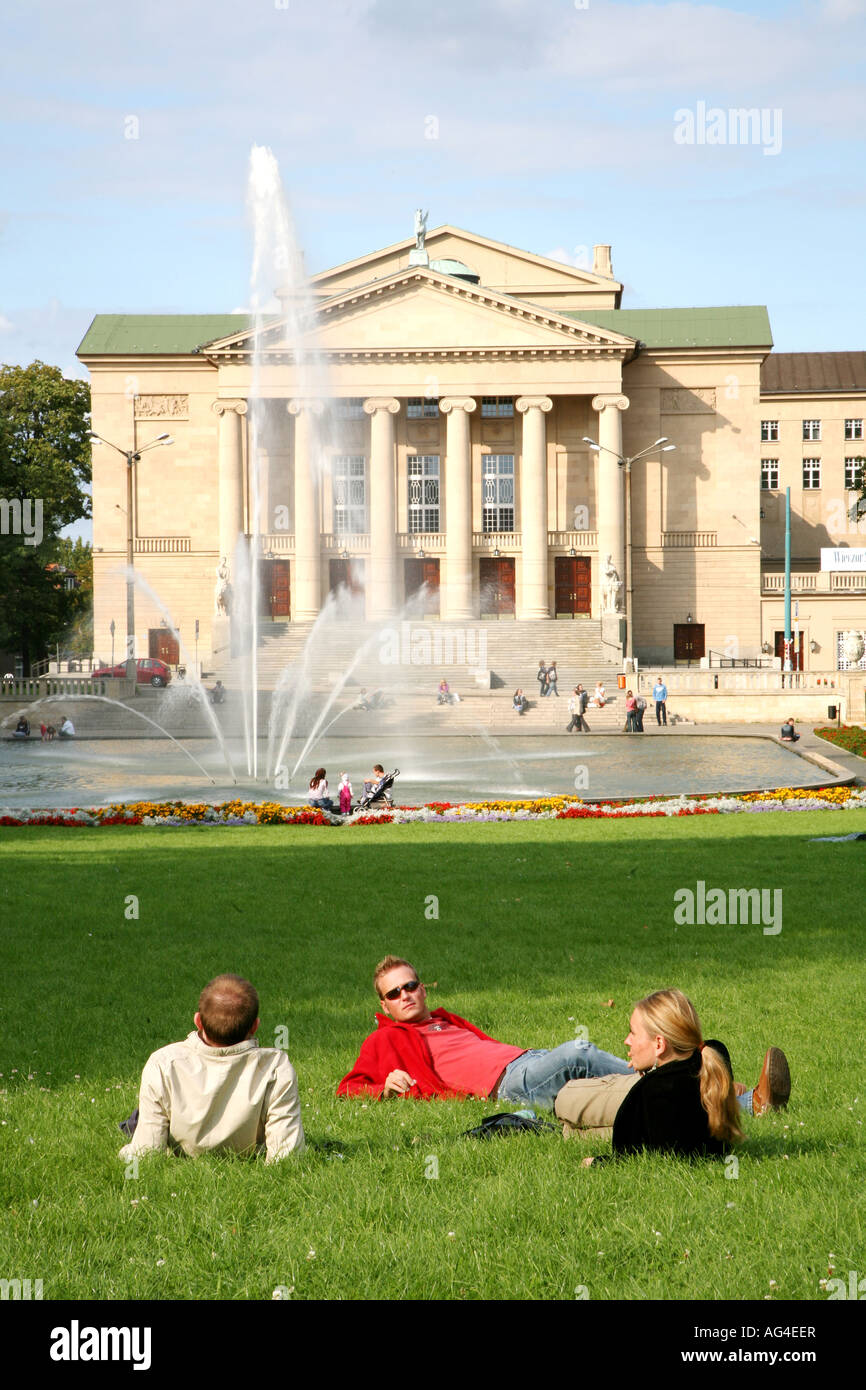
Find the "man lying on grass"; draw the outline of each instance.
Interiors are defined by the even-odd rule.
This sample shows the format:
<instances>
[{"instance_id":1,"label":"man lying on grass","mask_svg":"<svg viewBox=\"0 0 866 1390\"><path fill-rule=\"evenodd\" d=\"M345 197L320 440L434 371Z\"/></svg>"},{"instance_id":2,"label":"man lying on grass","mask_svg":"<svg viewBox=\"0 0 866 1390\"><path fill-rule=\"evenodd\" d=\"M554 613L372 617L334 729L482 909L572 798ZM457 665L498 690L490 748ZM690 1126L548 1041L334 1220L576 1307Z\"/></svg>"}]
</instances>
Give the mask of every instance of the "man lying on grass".
<instances>
[{"instance_id":1,"label":"man lying on grass","mask_svg":"<svg viewBox=\"0 0 866 1390\"><path fill-rule=\"evenodd\" d=\"M337 1096L370 1095L378 1097L445 1098L473 1097L498 1099L551 1110L559 1092L570 1081L611 1076L633 1077L631 1064L585 1041L574 1039L552 1050L526 1049L498 1042L475 1027L472 1023L441 1008L429 1010L425 988L410 962L389 954L374 969L374 986L385 1013L376 1014L377 1031L365 1039L354 1067L339 1084ZM762 1072L763 1089L738 1086L740 1107L750 1112L779 1107L787 1101L783 1076L774 1071L775 1091Z\"/></svg>"},{"instance_id":2,"label":"man lying on grass","mask_svg":"<svg viewBox=\"0 0 866 1390\"><path fill-rule=\"evenodd\" d=\"M122 1159L168 1148L194 1156L207 1152L228 1150L240 1153L266 1150L266 1162L273 1162L305 1147L297 1076L286 1054L278 1048L261 1048L254 1037L259 1025L259 998L252 984L238 976L227 974L213 978L202 991L194 1018L195 1028L183 1041L166 1046L150 1055L142 1074L138 1115L131 1142L119 1151Z\"/></svg>"}]
</instances>

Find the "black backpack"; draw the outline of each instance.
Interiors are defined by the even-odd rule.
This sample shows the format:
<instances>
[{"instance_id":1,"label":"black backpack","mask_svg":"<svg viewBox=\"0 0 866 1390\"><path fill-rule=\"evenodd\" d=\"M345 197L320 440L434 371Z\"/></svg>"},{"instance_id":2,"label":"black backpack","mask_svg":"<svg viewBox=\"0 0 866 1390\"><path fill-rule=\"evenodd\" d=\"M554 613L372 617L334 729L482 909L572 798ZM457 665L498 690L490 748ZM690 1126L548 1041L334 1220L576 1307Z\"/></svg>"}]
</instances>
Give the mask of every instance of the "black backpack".
<instances>
[{"instance_id":1,"label":"black backpack","mask_svg":"<svg viewBox=\"0 0 866 1390\"><path fill-rule=\"evenodd\" d=\"M528 1132L539 1134L547 1131L557 1133L557 1127L534 1116L534 1112L525 1111L516 1113L505 1112L485 1117L480 1125L462 1133L460 1137L469 1138L489 1139L495 1135L501 1135Z\"/></svg>"}]
</instances>

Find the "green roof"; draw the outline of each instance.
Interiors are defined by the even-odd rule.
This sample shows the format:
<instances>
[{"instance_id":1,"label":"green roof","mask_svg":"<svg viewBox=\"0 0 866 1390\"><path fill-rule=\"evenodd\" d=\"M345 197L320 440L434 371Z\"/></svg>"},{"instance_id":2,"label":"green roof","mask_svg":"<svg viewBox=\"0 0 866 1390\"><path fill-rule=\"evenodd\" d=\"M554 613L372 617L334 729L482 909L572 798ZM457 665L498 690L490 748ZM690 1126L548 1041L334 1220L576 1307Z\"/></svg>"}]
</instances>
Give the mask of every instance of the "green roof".
<instances>
[{"instance_id":1,"label":"green roof","mask_svg":"<svg viewBox=\"0 0 866 1390\"><path fill-rule=\"evenodd\" d=\"M772 347L772 337L767 309L760 305L738 306L611 310L603 311L560 311L563 316L617 332L643 342L648 348L705 347Z\"/></svg>"},{"instance_id":2,"label":"green roof","mask_svg":"<svg viewBox=\"0 0 866 1390\"><path fill-rule=\"evenodd\" d=\"M250 317L246 314L153 315L102 314L95 317L76 352L78 356L140 354L189 354L206 344L250 327Z\"/></svg>"}]
</instances>

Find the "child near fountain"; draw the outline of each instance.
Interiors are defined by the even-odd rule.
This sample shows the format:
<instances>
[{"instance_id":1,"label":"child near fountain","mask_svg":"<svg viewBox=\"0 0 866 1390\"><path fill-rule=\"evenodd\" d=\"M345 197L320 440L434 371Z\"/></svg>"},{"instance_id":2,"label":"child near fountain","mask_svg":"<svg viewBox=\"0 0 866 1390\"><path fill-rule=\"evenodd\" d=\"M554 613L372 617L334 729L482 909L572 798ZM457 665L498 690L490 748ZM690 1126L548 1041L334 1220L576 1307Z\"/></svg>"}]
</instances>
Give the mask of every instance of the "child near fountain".
<instances>
[{"instance_id":1,"label":"child near fountain","mask_svg":"<svg viewBox=\"0 0 866 1390\"><path fill-rule=\"evenodd\" d=\"M353 792L348 772L342 772L339 787L339 807L341 815L347 815L351 813Z\"/></svg>"}]
</instances>

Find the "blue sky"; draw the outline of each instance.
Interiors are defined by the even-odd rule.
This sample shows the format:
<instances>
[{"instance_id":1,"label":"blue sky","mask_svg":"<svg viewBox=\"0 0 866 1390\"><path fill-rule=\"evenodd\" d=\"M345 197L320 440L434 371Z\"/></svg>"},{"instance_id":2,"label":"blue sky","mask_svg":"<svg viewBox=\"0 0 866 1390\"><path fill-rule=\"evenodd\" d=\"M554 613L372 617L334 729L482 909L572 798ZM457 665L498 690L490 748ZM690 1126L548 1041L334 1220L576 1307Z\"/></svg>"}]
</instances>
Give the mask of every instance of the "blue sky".
<instances>
[{"instance_id":1,"label":"blue sky","mask_svg":"<svg viewBox=\"0 0 866 1390\"><path fill-rule=\"evenodd\" d=\"M244 202L248 154L253 142L273 147L312 272L410 235L415 206L430 208L429 226L447 222L544 254L575 260L596 241L612 243L614 273L626 284L625 307L766 302L779 350L865 348L863 257L866 0L805 0L801 3L607 3L597 0L254 0L93 0L75 7L45 0L5 0L0 92L5 151L0 189L0 361L26 362L38 357L81 375L74 351L95 312L228 312L247 303L251 247ZM767 143L681 144L675 140L676 112L695 112L703 108L759 108L781 125L778 153L764 153Z\"/></svg>"}]
</instances>

